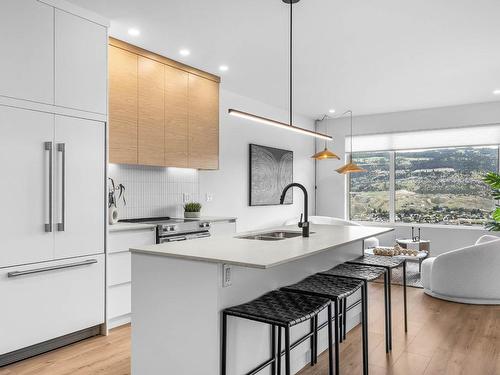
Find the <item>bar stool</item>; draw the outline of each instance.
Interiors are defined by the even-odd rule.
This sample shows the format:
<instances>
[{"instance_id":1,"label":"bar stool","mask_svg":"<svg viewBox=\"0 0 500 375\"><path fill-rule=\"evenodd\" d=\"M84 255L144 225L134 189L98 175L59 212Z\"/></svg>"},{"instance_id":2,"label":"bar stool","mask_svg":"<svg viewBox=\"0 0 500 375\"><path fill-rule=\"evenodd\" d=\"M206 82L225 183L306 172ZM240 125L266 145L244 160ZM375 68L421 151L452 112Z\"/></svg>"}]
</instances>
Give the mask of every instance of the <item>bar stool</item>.
<instances>
[{"instance_id":1,"label":"bar stool","mask_svg":"<svg viewBox=\"0 0 500 375\"><path fill-rule=\"evenodd\" d=\"M368 266L372 266L385 268L387 271L388 278L387 299L389 307L389 321L392 322L391 295L391 273L392 269L402 266L403 268L403 285L404 307L404 322L405 332L408 332L407 311L407 274L406 259L401 258L377 255L365 255L346 262L347 263ZM390 349L392 349L392 323L389 326L389 339Z\"/></svg>"},{"instance_id":2,"label":"bar stool","mask_svg":"<svg viewBox=\"0 0 500 375\"><path fill-rule=\"evenodd\" d=\"M339 375L340 371L340 364L339 360L340 356L339 341L340 341L339 330L339 316L340 312L339 307L339 301L344 301L349 296L361 289L362 301L362 312L363 364L363 374L368 375L368 339L366 302L367 296L364 282L360 280L336 277L327 277L315 274L295 284L281 288L280 290L330 298L334 307L335 347L335 374ZM315 344L315 357L317 354L317 344ZM324 327L323 325L316 329L320 329ZM329 342L329 349L331 346L331 342ZM317 334L314 339L317 340Z\"/></svg>"},{"instance_id":3,"label":"bar stool","mask_svg":"<svg viewBox=\"0 0 500 375\"><path fill-rule=\"evenodd\" d=\"M290 342L290 331L291 327L308 320L317 321L317 316L323 309L328 309L329 330L329 343L332 338L332 310L329 298L276 290L270 292L247 303L227 308L222 313L221 375L226 375L227 360L226 356L227 344L227 316L233 316L271 325L271 358L259 365L245 375L254 375L271 365L271 373L281 375L281 329L284 328L285 344L284 352L285 358L285 374L290 375L290 350L310 338L313 343L316 333L315 329L292 344ZM333 352L330 344L329 351L329 375L333 375ZM276 326L278 334L277 347L276 351Z\"/></svg>"},{"instance_id":4,"label":"bar stool","mask_svg":"<svg viewBox=\"0 0 500 375\"><path fill-rule=\"evenodd\" d=\"M320 272L317 274L329 277L333 276L336 277L344 277L363 281L365 285L365 289L368 290L368 282L378 279L382 275L384 276L385 304L385 326L386 348L386 352L390 352L389 335L391 322L389 319L389 312L390 306L388 305L387 290L389 284L388 281L388 272L385 268L360 265L356 264L343 263L338 265L335 267L326 271ZM345 340L346 330L346 312L359 303L360 302L356 302L347 308L346 303L344 303L342 316L341 329L341 335ZM368 298L366 299L367 306L366 310L368 311Z\"/></svg>"}]
</instances>

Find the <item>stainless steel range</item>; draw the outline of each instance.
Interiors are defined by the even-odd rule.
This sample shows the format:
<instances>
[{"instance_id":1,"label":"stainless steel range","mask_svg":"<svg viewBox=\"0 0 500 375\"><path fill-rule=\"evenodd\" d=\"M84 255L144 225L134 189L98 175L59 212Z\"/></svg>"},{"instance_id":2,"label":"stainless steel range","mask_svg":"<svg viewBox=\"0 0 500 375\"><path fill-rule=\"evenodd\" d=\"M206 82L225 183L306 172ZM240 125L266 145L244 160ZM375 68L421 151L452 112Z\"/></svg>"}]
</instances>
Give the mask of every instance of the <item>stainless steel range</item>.
<instances>
[{"instance_id":1,"label":"stainless steel range","mask_svg":"<svg viewBox=\"0 0 500 375\"><path fill-rule=\"evenodd\" d=\"M165 217L156 217L152 218L148 218L126 219L120 220L120 222L133 223L156 224L156 243L159 244L167 242L180 241L206 237L210 237L210 222L193 219L184 219Z\"/></svg>"}]
</instances>

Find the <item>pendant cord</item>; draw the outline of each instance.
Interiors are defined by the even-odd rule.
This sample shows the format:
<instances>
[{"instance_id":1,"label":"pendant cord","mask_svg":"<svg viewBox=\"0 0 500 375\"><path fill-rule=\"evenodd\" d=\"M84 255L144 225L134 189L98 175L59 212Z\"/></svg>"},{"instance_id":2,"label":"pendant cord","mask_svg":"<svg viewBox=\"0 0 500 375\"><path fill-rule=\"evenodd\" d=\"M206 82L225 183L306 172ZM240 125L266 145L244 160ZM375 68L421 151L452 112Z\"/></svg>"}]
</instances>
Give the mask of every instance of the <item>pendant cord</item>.
<instances>
[{"instance_id":1,"label":"pendant cord","mask_svg":"<svg viewBox=\"0 0 500 375\"><path fill-rule=\"evenodd\" d=\"M293 64L292 60L293 56L292 51L293 53L293 4L294 3L290 2L290 57L289 55L290 61L290 66L289 70L290 78L289 76L290 95L289 102L290 114L289 118L290 126L292 126L293 106L293 84L292 80L293 68Z\"/></svg>"},{"instance_id":2,"label":"pendant cord","mask_svg":"<svg viewBox=\"0 0 500 375\"><path fill-rule=\"evenodd\" d=\"M353 141L353 116L352 111L349 111L350 115L350 131L351 135L350 150L350 161L352 164L352 159Z\"/></svg>"}]
</instances>

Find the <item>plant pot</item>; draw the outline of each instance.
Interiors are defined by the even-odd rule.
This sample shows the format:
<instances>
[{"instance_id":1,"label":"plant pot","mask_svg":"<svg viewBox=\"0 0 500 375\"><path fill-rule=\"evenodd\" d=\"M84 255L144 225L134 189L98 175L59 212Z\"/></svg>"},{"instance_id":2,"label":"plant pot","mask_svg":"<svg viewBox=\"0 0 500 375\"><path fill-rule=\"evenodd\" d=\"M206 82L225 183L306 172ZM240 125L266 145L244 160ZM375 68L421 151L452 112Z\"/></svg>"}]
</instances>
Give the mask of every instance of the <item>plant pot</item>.
<instances>
[{"instance_id":1,"label":"plant pot","mask_svg":"<svg viewBox=\"0 0 500 375\"><path fill-rule=\"evenodd\" d=\"M184 217L187 218L200 218L200 212L184 212Z\"/></svg>"}]
</instances>

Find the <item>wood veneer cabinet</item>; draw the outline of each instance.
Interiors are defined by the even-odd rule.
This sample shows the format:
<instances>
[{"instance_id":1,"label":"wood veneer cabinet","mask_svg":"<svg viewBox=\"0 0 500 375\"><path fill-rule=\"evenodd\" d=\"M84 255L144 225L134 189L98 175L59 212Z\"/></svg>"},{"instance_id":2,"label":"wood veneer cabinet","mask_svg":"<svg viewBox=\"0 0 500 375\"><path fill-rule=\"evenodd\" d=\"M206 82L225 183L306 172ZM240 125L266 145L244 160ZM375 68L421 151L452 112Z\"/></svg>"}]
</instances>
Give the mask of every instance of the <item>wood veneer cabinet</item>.
<instances>
[{"instance_id":1,"label":"wood veneer cabinet","mask_svg":"<svg viewBox=\"0 0 500 375\"><path fill-rule=\"evenodd\" d=\"M139 56L138 59L138 164L145 165L164 165L165 139L165 88L164 65L153 60Z\"/></svg>"},{"instance_id":2,"label":"wood veneer cabinet","mask_svg":"<svg viewBox=\"0 0 500 375\"><path fill-rule=\"evenodd\" d=\"M218 169L219 137L219 87L218 83L200 77L193 74L189 74L189 110L188 133L189 134L188 165L193 168L206 169Z\"/></svg>"},{"instance_id":3,"label":"wood veneer cabinet","mask_svg":"<svg viewBox=\"0 0 500 375\"><path fill-rule=\"evenodd\" d=\"M138 158L138 56L125 50L110 46L109 51L109 159L111 163L128 164L138 164Z\"/></svg>"},{"instance_id":4,"label":"wood veneer cabinet","mask_svg":"<svg viewBox=\"0 0 500 375\"><path fill-rule=\"evenodd\" d=\"M165 66L165 158L164 162L166 166L184 167L188 167L188 85L189 73L169 66Z\"/></svg>"},{"instance_id":5,"label":"wood veneer cabinet","mask_svg":"<svg viewBox=\"0 0 500 375\"><path fill-rule=\"evenodd\" d=\"M200 169L218 169L219 149L219 77L188 66L121 41L110 38L110 64L109 68L110 84L110 136L110 163L184 167Z\"/></svg>"}]
</instances>

